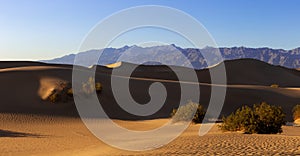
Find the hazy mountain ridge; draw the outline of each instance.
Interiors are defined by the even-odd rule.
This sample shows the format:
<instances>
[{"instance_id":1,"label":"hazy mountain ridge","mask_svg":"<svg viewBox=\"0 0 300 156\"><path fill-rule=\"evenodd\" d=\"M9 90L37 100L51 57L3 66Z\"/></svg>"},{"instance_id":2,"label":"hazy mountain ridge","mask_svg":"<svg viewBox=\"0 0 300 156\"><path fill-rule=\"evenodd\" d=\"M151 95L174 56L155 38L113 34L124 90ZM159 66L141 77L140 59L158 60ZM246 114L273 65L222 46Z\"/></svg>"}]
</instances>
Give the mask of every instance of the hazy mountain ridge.
<instances>
[{"instance_id":1,"label":"hazy mountain ridge","mask_svg":"<svg viewBox=\"0 0 300 156\"><path fill-rule=\"evenodd\" d=\"M99 65L104 65L114 63L120 61L128 62L138 64L143 64L154 65L161 64L155 62L162 62L169 65L182 66L187 67L191 67L189 63L190 61L194 68L198 69L202 69L207 67L218 63L223 61L222 58L225 60L229 60L245 58L250 58L255 59L274 65L278 65L290 68L300 68L300 48L296 48L291 50L276 49L266 48L250 48L242 47L220 48L219 49L221 56L217 54L218 49L211 47L206 47L202 49L190 48L182 48L172 44L170 45L157 46L149 47L129 46L125 46L121 48L108 48L97 50L91 50L83 52L76 54L72 54L50 60L46 60L42 61L48 63L69 64L73 64L76 55L80 55L76 59L76 64L85 66L89 66L93 65L92 62L98 62ZM179 52L185 55L189 61L185 60L180 57L178 52ZM211 62L207 63L203 56L203 54L211 60ZM97 56L101 53L103 51L101 58L98 60ZM149 60L150 57L153 60Z\"/></svg>"}]
</instances>

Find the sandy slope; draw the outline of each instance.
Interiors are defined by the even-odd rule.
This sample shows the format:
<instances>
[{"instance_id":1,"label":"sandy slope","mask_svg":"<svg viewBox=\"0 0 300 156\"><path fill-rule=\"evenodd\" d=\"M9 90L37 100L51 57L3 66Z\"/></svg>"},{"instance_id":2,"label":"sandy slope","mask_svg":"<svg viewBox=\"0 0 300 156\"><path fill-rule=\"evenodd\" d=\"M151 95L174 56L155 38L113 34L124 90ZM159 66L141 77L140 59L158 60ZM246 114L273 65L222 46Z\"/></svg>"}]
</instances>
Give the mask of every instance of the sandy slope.
<instances>
[{"instance_id":1,"label":"sandy slope","mask_svg":"<svg viewBox=\"0 0 300 156\"><path fill-rule=\"evenodd\" d=\"M203 137L198 136L199 125L193 125L181 136L173 142L157 150L140 153L119 150L106 145L91 134L78 117L77 111L73 101L65 103L53 103L42 100L61 81L72 82L72 66L62 65L49 65L40 63L24 62L0 62L0 145L0 155L127 155L174 155L225 154L264 154L269 155L279 153L288 155L295 154L300 154L300 127L284 127L284 133L280 135L244 135L237 133L222 133L216 127L207 135ZM300 75L298 71L269 65L251 60L227 62L229 86L208 83L210 78L207 74L207 70L197 71L201 83L188 82L182 85L197 85L201 88L200 103L206 107L210 98L211 86L227 87L227 91L222 115L228 114L244 104L249 105L263 101L276 105L282 106L287 115L287 120L293 120L291 110L294 105L299 104L300 98ZM111 69L104 67L97 67L96 80L103 84L103 90L99 98L101 104L110 117L124 120L114 120L119 124L130 129L141 130L153 129L165 123L169 119L161 119L168 117L173 108L177 107L181 92L175 75L165 67L161 66L150 67L141 66L133 74L134 78L130 79L130 90L133 97L138 103L147 103L150 99L148 92L149 86L154 82L160 82L164 84L168 93L165 105L155 114L145 117L134 116L122 110L114 100L110 84ZM118 69L121 77L117 77L121 84L129 77L122 77L122 74L130 64L123 63ZM80 68L80 72L90 75L90 69ZM274 83L279 84L280 88L273 88L269 86ZM138 119L147 121L125 121ZM185 68L176 68L184 72ZM128 144L134 144L128 140ZM192 90L186 94L191 94Z\"/></svg>"},{"instance_id":2,"label":"sandy slope","mask_svg":"<svg viewBox=\"0 0 300 156\"><path fill-rule=\"evenodd\" d=\"M50 65L38 63L22 62L24 63L9 62L0 62L0 67L10 67L0 69L0 83L1 103L0 112L5 113L41 114L46 115L73 116L77 116L77 112L75 107L74 102L54 104L42 100L49 94L56 84L62 81L72 82L72 66L62 65ZM250 105L264 101L276 105L280 105L287 113L287 119L292 121L291 111L294 105L298 104L300 100L300 91L297 89L290 89L291 87L296 88L300 88L299 73L293 70L268 65L264 63L251 60L242 60L239 62L236 60L231 62L226 63L228 69L227 72L230 85L226 86L222 85L216 85L221 88L227 87L227 91L224 106L222 111L222 115L226 115L245 104ZM165 105L162 109L153 115L141 118L130 114L122 110L113 98L110 82L111 75L111 68L97 67L96 80L103 84L103 90L99 98L102 105L107 112L112 118L119 119L155 119L168 117L173 108L177 107L179 103L181 93L179 84L176 80L176 76L167 68L163 66L141 66L131 75L138 78L130 78L130 90L133 97L138 103L147 103L150 99L148 92L149 86L154 82L160 82L164 84L168 93ZM211 85L206 83L199 83L187 82L182 85L189 87L192 85L199 85L200 89L200 99L199 103L207 107L210 99ZM201 71L197 71L200 81L204 82L208 79L206 70ZM122 63L121 67L117 68L117 73L122 74L130 64ZM117 77L120 84L125 83L126 77ZM268 86L273 83L278 83L281 88L272 88ZM83 68L79 71L85 74L90 73L89 69ZM177 70L183 72L187 69L178 67ZM184 93L188 95L192 94L193 90L189 90L191 91ZM187 96L183 101L193 100ZM12 67L14 63L16 67ZM247 71L243 73L243 69ZM168 80L160 80L163 78Z\"/></svg>"},{"instance_id":3,"label":"sandy slope","mask_svg":"<svg viewBox=\"0 0 300 156\"><path fill-rule=\"evenodd\" d=\"M140 152L133 152L116 149L105 144L92 135L79 119L54 117L5 114L1 114L0 133L0 155L201 155L205 154L212 155L219 154L234 155L238 154L241 155L250 154L263 155L283 154L285 155L300 154L300 127L283 127L283 134L271 135L248 135L237 133L222 132L215 126L207 135L200 137L198 135L199 125L191 125L179 138L167 145L155 150ZM165 123L169 119L157 119L159 120L139 121L122 121L116 120L115 122L124 127L136 130L147 130L155 128ZM126 143L131 144L135 143L127 139Z\"/></svg>"}]
</instances>

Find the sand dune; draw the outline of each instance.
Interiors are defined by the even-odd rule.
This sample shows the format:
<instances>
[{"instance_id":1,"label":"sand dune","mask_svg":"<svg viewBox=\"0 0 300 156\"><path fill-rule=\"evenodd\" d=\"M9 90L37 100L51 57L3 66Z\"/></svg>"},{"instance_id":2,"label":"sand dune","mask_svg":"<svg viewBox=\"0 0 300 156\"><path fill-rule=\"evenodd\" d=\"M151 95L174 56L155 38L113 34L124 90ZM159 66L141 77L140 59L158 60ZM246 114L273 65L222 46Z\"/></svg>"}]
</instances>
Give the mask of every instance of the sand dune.
<instances>
[{"instance_id":1,"label":"sand dune","mask_svg":"<svg viewBox=\"0 0 300 156\"><path fill-rule=\"evenodd\" d=\"M47 65L47 64L39 62L23 61L1 61L0 66L0 68L4 69L5 68L19 67L32 66L43 66Z\"/></svg>"},{"instance_id":2,"label":"sand dune","mask_svg":"<svg viewBox=\"0 0 300 156\"><path fill-rule=\"evenodd\" d=\"M58 105L55 105L49 102L42 100L41 95L39 95L45 86L46 85L40 82L45 78L49 77L58 81L63 80L67 81L71 81L71 68L67 68L40 66L35 66L31 67L30 66L24 67L1 69L0 73L0 82L2 87L0 88L1 98L1 105L0 112L8 112L17 113L34 114L65 115L67 116L72 114L76 111L73 105L74 104L68 104L62 103ZM51 83L46 84L50 85Z\"/></svg>"},{"instance_id":3,"label":"sand dune","mask_svg":"<svg viewBox=\"0 0 300 156\"><path fill-rule=\"evenodd\" d=\"M173 142L159 149L140 153L119 150L103 143L93 136L84 125L80 119L73 101L53 103L45 100L48 95L61 82L72 82L72 65L60 65L31 62L0 62L0 92L1 96L0 109L0 155L197 155L206 154L213 155L220 154L241 155L248 154L269 155L276 154L291 155L300 154L300 127L283 127L283 134L273 135L243 135L239 133L223 133L215 126L208 134L202 137L198 136L199 125L191 125L186 132ZM177 77L167 66L139 66L130 77L123 76L128 68L134 65L123 62L118 68L114 68L116 75L111 75L112 68L98 66L95 79L103 84L103 89L98 99L108 115L118 124L131 130L148 130L156 128L168 121L169 115L173 108L178 107L181 93ZM291 109L300 102L300 71L274 66L254 60L244 59L225 62L227 73L228 84L210 84L210 76L208 70L196 71L200 83L187 80L182 84L188 87L196 85L200 87L200 103L206 108L210 99L211 87L227 87L227 91L225 101L221 115L226 115L243 105L250 105L264 101L272 104L281 106L287 114L287 121L293 121ZM114 100L111 85L111 77L116 78L120 84L130 78L130 91L134 99L140 103L147 103L150 99L148 92L149 86L154 82L161 82L165 86L168 93L165 104L159 111L152 115L144 117L132 115L122 109ZM84 74L91 74L91 68L82 68L78 70ZM175 67L177 72L186 72L187 68ZM134 146L135 142L128 140L125 142ZM271 84L279 84L278 88L270 87ZM210 69L218 71L219 65ZM191 95L193 89L186 93ZM187 98L183 100L194 100Z\"/></svg>"},{"instance_id":4,"label":"sand dune","mask_svg":"<svg viewBox=\"0 0 300 156\"><path fill-rule=\"evenodd\" d=\"M212 84L207 83L210 78L207 70L201 70L197 72L200 83L187 81L183 85L189 86L192 85L199 85L201 92L199 102L207 108L210 97L211 86L223 87L227 87L227 92L223 109L221 115L227 115L239 107L246 104L250 105L264 101L268 102L275 105L280 105L287 113L287 119L292 121L291 111L294 105L298 104L300 100L300 93L297 88L300 86L299 75L298 71L270 65L259 61L258 60L235 60L225 62L227 70L228 85ZM19 66L22 62L16 64L17 67L13 67L13 62L0 62L0 67L9 66L9 68L0 69L0 80L1 86L0 91L2 100L1 105L0 112L5 113L41 114L48 115L71 116L75 117L78 116L74 102L60 103L52 103L44 100L58 82L64 81L68 82L72 82L72 66L66 65L49 65L45 64L25 62L24 68ZM175 74L167 66L146 66L142 65L137 68L131 76L130 83L130 90L133 97L138 103L147 103L150 99L148 92L149 86L154 82L160 82L165 85L168 93L165 105L156 113L150 116L145 117L141 117L130 114L121 109L114 99L112 93L110 81L112 69L99 66L96 73L96 81L103 83L103 90L99 98L102 105L107 112L109 116L116 119L137 120L164 118L169 117L170 112L179 105L180 87ZM123 63L120 67L115 69L115 73L119 75L112 76L122 83L130 77L122 77L125 71L132 65L127 63ZM80 71L86 74L90 73L90 68L80 68ZM179 72L183 72L190 69L179 67L174 68ZM269 86L273 84L279 84L279 88L273 88ZM218 70L216 65L212 70ZM194 100L186 98L182 100Z\"/></svg>"}]
</instances>

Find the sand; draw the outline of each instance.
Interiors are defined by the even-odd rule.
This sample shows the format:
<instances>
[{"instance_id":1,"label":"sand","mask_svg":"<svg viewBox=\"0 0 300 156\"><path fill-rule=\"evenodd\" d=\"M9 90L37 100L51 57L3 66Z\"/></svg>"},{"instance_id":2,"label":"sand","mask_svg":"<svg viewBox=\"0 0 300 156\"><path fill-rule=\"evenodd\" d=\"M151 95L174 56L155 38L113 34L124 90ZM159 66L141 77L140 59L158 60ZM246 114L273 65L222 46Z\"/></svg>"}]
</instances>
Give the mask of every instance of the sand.
<instances>
[{"instance_id":1,"label":"sand","mask_svg":"<svg viewBox=\"0 0 300 156\"><path fill-rule=\"evenodd\" d=\"M121 66L122 64L122 62L117 62L115 63L106 65L107 68L116 68Z\"/></svg>"},{"instance_id":2,"label":"sand","mask_svg":"<svg viewBox=\"0 0 300 156\"><path fill-rule=\"evenodd\" d=\"M117 149L107 145L98 139L87 129L78 116L74 102L70 101L66 103L53 103L44 100L60 81L72 82L72 66L37 63L33 62L0 62L0 93L1 97L0 106L0 155L128 155L243 155L247 154L258 155L300 155L300 127L284 126L282 134L270 135L247 135L236 132L222 132L216 126L205 136L198 136L199 125L192 125L179 137L169 144L158 149L142 152L133 152ZM226 62L228 86L216 84L209 84L210 78L207 70L196 71L199 78L199 84L192 82L183 85L199 85L201 92L199 103L205 106L209 103L211 86L227 87L225 102L221 114L225 116L243 105L251 105L262 101L281 106L287 114L287 121L292 121L292 109L300 100L300 71L278 67L252 60L237 60ZM107 113L121 126L134 130L148 130L156 128L169 121L170 112L178 105L180 94L179 85L173 73L163 66L140 66L132 76L137 78L130 78L132 96L138 103L147 103L150 99L148 92L149 86L154 82L160 82L164 84L168 93L167 99L163 108L155 114L143 118L129 114L120 108L113 98L110 82L111 74L111 68L103 67L97 67L96 80L103 84L103 90L99 98L101 104ZM123 63L117 69L121 77L118 76L120 83L129 77L122 77L123 72L131 64ZM90 74L90 69L86 68L78 69L85 74ZM122 141L125 143L134 146L136 142L129 140ZM270 84L279 84L279 88L271 88ZM183 72L187 69L178 67L177 70ZM137 119L144 119L141 121L134 121ZM218 70L216 65L213 70Z\"/></svg>"},{"instance_id":3,"label":"sand","mask_svg":"<svg viewBox=\"0 0 300 156\"><path fill-rule=\"evenodd\" d=\"M210 98L211 86L216 86L221 89L227 87L226 97L221 115L227 115L238 108L244 105L251 105L265 101L270 104L281 106L287 114L287 120L292 122L292 109L300 100L300 83L299 79L300 75L298 71L269 65L268 64L252 60L236 60L226 62L227 70L227 76L229 81L227 86L207 83L210 79L207 70L201 70L197 71L200 83L191 82L182 84L183 86L190 87L197 84L200 88L200 98L199 103L207 108ZM43 64L32 62L0 62L0 86L1 102L0 113L11 113L34 114L49 115L70 116L77 117L77 113L74 102L54 104L48 101L43 100L48 96L56 85L63 81L72 82L72 66L48 64ZM159 111L151 116L143 117L143 120L164 118L169 117L169 115L174 108L178 107L180 99L181 93L179 84L176 80L176 75L164 66L141 66L133 74L130 80L130 92L134 99L139 103L145 103L149 102L150 98L148 91L150 85L154 82L160 82L165 85L168 95L164 107ZM99 100L106 111L111 117L117 119L134 120L141 119L141 117L135 116L124 111L114 100L111 85L111 68L102 67L98 66L95 80L102 83L103 87ZM122 63L120 67L115 68L118 75L113 76L121 83L125 82L128 78L121 75L132 64ZM89 68L80 68L80 71L86 74L91 72ZM186 95L183 101L196 100ZM273 88L269 86L274 83L279 84L279 88ZM176 67L179 72L183 72L188 69ZM184 94L191 95L195 91L191 90ZM218 70L216 66L213 70Z\"/></svg>"},{"instance_id":4,"label":"sand","mask_svg":"<svg viewBox=\"0 0 300 156\"><path fill-rule=\"evenodd\" d=\"M223 132L219 130L215 125L208 134L201 137L197 135L200 125L196 125L192 124L182 135L172 142L158 149L141 152L135 152L120 150L107 145L93 136L80 120L77 118L55 117L31 115L1 114L0 133L0 155L219 155L243 155L247 154L258 155L291 155L300 154L300 127L283 126L283 134L265 135L252 134L254 135L243 134L236 132ZM157 120L135 121L127 121L115 120L116 123L127 128L137 130L147 130L155 128L165 123L169 119L155 119ZM128 144L133 143L128 140Z\"/></svg>"},{"instance_id":5,"label":"sand","mask_svg":"<svg viewBox=\"0 0 300 156\"><path fill-rule=\"evenodd\" d=\"M300 126L300 117L299 119L297 119L293 122L297 125Z\"/></svg>"}]
</instances>

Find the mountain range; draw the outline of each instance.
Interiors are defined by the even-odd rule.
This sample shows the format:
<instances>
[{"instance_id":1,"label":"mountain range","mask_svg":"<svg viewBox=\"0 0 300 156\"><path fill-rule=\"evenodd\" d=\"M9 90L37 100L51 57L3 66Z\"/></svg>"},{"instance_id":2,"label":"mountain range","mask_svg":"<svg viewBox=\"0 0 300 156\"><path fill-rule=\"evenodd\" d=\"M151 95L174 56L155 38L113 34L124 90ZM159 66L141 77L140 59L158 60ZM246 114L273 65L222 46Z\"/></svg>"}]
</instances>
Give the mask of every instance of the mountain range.
<instances>
[{"instance_id":1,"label":"mountain range","mask_svg":"<svg viewBox=\"0 0 300 156\"><path fill-rule=\"evenodd\" d=\"M157 65L163 63L161 64L189 67L197 69L202 69L219 63L225 60L232 60L236 59L249 58L259 60L270 64L275 65L283 66L289 68L300 68L300 47L290 50L278 49L274 49L265 47L261 48L234 47L228 48L225 47L221 48L206 47L201 49L193 48L182 48L173 44L166 45L147 47L140 47L135 45L131 46L126 46L119 48L109 48L94 50L90 50L78 53L79 54L72 54L50 60L46 60L40 61L45 63L68 64L73 64L76 57L76 65L89 66L96 64L92 62L97 62L98 65L104 65L111 64L117 62L127 62L137 64ZM183 54L188 59L184 59L180 55ZM205 61L209 58L210 62ZM98 59L101 53L101 56L99 60Z\"/></svg>"}]
</instances>

